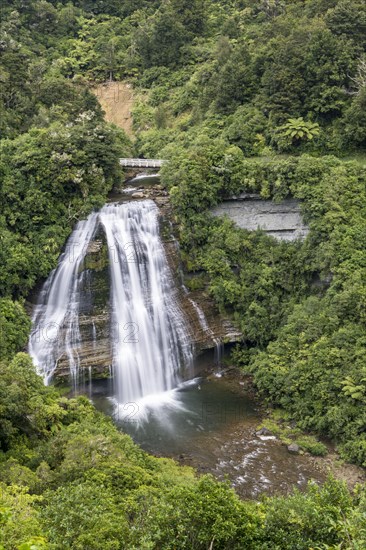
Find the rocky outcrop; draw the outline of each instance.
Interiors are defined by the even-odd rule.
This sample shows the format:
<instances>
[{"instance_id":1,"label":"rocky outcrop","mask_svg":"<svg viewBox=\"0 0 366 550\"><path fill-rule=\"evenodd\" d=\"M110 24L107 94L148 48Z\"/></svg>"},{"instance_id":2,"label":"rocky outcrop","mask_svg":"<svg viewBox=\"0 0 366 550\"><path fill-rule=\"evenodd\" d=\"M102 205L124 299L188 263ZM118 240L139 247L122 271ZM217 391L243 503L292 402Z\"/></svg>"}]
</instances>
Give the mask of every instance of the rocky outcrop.
<instances>
[{"instance_id":1,"label":"rocky outcrop","mask_svg":"<svg viewBox=\"0 0 366 550\"><path fill-rule=\"evenodd\" d=\"M175 278L179 303L184 312L190 327L192 341L194 342L197 354L198 352L216 347L220 344L239 342L242 338L242 334L233 325L228 317L219 313L213 301L205 290L205 289L189 291L183 283L184 275L180 261L179 250L179 243L174 239L171 238L164 241L164 245L169 265ZM165 201L161 208L161 212L168 213L169 205ZM162 224L167 223L166 219L162 216ZM162 234L167 233L162 228Z\"/></svg>"},{"instance_id":2,"label":"rocky outcrop","mask_svg":"<svg viewBox=\"0 0 366 550\"><path fill-rule=\"evenodd\" d=\"M241 228L249 230L261 229L271 236L277 239L290 241L305 238L309 230L302 220L299 202L294 199L286 199L279 203L261 199L258 195L244 193L237 196L232 196L211 210L214 216L221 216L226 215Z\"/></svg>"},{"instance_id":3,"label":"rocky outcrop","mask_svg":"<svg viewBox=\"0 0 366 550\"><path fill-rule=\"evenodd\" d=\"M79 367L81 371L86 370L90 370L93 378L101 378L109 376L112 363L112 358L110 336L110 322L109 313L105 312L98 315L84 315L80 317L79 321L81 337L81 345L78 351ZM56 377L65 377L69 376L69 363L65 352L58 360L56 372Z\"/></svg>"}]
</instances>

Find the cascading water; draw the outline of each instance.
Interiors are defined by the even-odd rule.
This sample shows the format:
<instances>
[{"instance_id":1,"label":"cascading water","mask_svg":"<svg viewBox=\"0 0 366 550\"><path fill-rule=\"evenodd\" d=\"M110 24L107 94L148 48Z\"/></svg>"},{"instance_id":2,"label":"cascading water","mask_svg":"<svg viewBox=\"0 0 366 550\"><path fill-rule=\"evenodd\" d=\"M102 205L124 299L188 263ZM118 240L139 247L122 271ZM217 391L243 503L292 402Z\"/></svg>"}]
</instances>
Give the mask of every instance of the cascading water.
<instances>
[{"instance_id":1,"label":"cascading water","mask_svg":"<svg viewBox=\"0 0 366 550\"><path fill-rule=\"evenodd\" d=\"M223 353L224 346L220 339L216 338L213 332L210 328L207 322L206 317L203 311L199 306L193 299L189 298L189 300L196 312L200 324L203 330L208 333L211 337L215 345L215 354L214 361L217 366L220 367Z\"/></svg>"},{"instance_id":2,"label":"cascading water","mask_svg":"<svg viewBox=\"0 0 366 550\"><path fill-rule=\"evenodd\" d=\"M180 381L181 369L190 365L193 359L189 336L182 313L177 305L176 292L161 240L159 236L158 209L153 201L147 200L117 205L107 205L101 210L100 219L105 231L108 243L111 277L112 294L113 364L117 398L119 403L135 402L147 397L161 394L177 387Z\"/></svg>"},{"instance_id":3,"label":"cascading water","mask_svg":"<svg viewBox=\"0 0 366 550\"><path fill-rule=\"evenodd\" d=\"M59 359L63 354L67 354L71 375L76 385L78 365L78 348L80 344L79 316L80 298L80 288L84 275L80 270L89 244L95 234L98 223L98 217L97 213L92 213L87 219L78 223L67 243L65 251L61 256L57 267L50 275L44 285L32 319L32 331L29 342L29 352L37 369L38 373L42 375L46 384L51 381Z\"/></svg>"},{"instance_id":4,"label":"cascading water","mask_svg":"<svg viewBox=\"0 0 366 550\"><path fill-rule=\"evenodd\" d=\"M153 201L147 200L122 204L107 204L100 212L91 214L87 220L79 223L71 236L56 268L45 283L33 317L33 328L29 344L29 351L39 372L47 385L51 380L60 357L66 354L71 375L75 385L79 380L79 351L81 343L79 320L81 292L88 282L89 273L81 267L89 245L100 225L104 228L108 245L111 281L111 341L113 356L113 374L118 404L135 402L150 396L157 396L174 389L180 384L183 367L188 368L192 365L193 357L191 342L182 312L177 304L176 291L163 246L159 236L158 209ZM93 348L96 344L96 330L93 324Z\"/></svg>"},{"instance_id":5,"label":"cascading water","mask_svg":"<svg viewBox=\"0 0 366 550\"><path fill-rule=\"evenodd\" d=\"M222 359L224 351L224 345L219 339L215 338L214 337L215 349L215 354L214 361L218 368L219 366L219 369L222 365Z\"/></svg>"},{"instance_id":6,"label":"cascading water","mask_svg":"<svg viewBox=\"0 0 366 550\"><path fill-rule=\"evenodd\" d=\"M193 299L189 298L189 300L195 310L196 311L199 322L203 330L213 336L213 333L209 327L207 322L206 317L203 311Z\"/></svg>"}]
</instances>

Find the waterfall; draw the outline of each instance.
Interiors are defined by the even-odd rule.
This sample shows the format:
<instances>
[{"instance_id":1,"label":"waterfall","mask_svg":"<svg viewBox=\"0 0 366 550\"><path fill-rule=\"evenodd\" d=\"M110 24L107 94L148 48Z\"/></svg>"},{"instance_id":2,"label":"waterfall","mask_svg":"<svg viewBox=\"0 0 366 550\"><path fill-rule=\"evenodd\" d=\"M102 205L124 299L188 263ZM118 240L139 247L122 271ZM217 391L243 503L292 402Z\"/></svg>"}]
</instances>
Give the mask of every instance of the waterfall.
<instances>
[{"instance_id":1,"label":"waterfall","mask_svg":"<svg viewBox=\"0 0 366 550\"><path fill-rule=\"evenodd\" d=\"M222 365L222 359L224 351L224 344L219 340L221 339L214 338L215 347L215 351L214 362L216 366L220 368Z\"/></svg>"},{"instance_id":2,"label":"waterfall","mask_svg":"<svg viewBox=\"0 0 366 550\"><path fill-rule=\"evenodd\" d=\"M42 375L46 384L51 381L59 359L65 352L68 358L70 373L76 385L79 362L78 351L80 344L79 318L80 296L80 290L84 275L81 267L86 254L87 248L94 236L98 225L98 217L97 213L92 213L87 219L78 223L67 243L65 251L61 256L57 267L50 275L43 287L32 320L32 330L29 342L29 352L37 369L38 373Z\"/></svg>"},{"instance_id":3,"label":"waterfall","mask_svg":"<svg viewBox=\"0 0 366 550\"><path fill-rule=\"evenodd\" d=\"M103 207L100 212L91 214L87 220L78 223L67 244L65 252L61 255L58 266L50 275L43 287L33 317L33 325L29 345L29 352L38 370L47 384L51 381L61 356L67 356L71 376L76 386L79 379L79 352L81 345L79 322L81 291L87 284L90 273L83 268L83 262L89 245L100 225L104 229L108 246L111 283L111 341L113 361L112 369L117 401L121 404L131 403L150 396L156 396L174 389L180 384L183 370L192 365L193 357L191 342L183 314L179 307L173 279L159 234L158 209L152 200L119 204L110 204ZM94 322L92 328L93 348L98 340ZM91 373L89 368L89 382Z\"/></svg>"},{"instance_id":4,"label":"waterfall","mask_svg":"<svg viewBox=\"0 0 366 550\"><path fill-rule=\"evenodd\" d=\"M220 340L221 339L216 338L213 332L208 325L206 317L203 311L199 306L193 299L189 298L189 300L195 310L200 324L203 330L209 334L213 341L215 345L215 351L214 362L219 368L221 365L222 357L223 353L224 345Z\"/></svg>"},{"instance_id":5,"label":"waterfall","mask_svg":"<svg viewBox=\"0 0 366 550\"><path fill-rule=\"evenodd\" d=\"M97 344L97 338L95 322L93 320L92 325L92 345L93 349L95 349Z\"/></svg>"},{"instance_id":6,"label":"waterfall","mask_svg":"<svg viewBox=\"0 0 366 550\"><path fill-rule=\"evenodd\" d=\"M107 205L100 211L100 219L106 234L108 245L111 276L112 304L111 317L112 321L113 369L118 403L134 402L149 395L156 395L176 388L180 381L180 376L183 366L189 366L192 362L192 353L188 331L182 313L177 304L176 291L163 246L159 236L158 209L153 201L147 200L116 205Z\"/></svg>"},{"instance_id":7,"label":"waterfall","mask_svg":"<svg viewBox=\"0 0 366 550\"><path fill-rule=\"evenodd\" d=\"M213 337L213 333L211 329L209 327L207 322L206 317L203 311L193 299L189 298L189 300L195 310L200 324L203 330L204 331L208 333Z\"/></svg>"}]
</instances>

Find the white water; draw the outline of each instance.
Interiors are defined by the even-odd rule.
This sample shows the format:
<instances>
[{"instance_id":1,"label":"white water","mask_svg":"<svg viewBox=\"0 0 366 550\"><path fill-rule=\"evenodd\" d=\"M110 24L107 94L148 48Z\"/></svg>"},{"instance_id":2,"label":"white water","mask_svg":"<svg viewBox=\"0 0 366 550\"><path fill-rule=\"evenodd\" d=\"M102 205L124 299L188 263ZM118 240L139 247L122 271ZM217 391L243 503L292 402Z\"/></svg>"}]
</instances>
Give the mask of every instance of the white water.
<instances>
[{"instance_id":1,"label":"white water","mask_svg":"<svg viewBox=\"0 0 366 550\"><path fill-rule=\"evenodd\" d=\"M203 330L211 335L213 335L213 334L207 323L206 317L203 311L193 299L189 298L190 303L191 303L195 310L197 314L198 319Z\"/></svg>"},{"instance_id":2,"label":"white water","mask_svg":"<svg viewBox=\"0 0 366 550\"><path fill-rule=\"evenodd\" d=\"M109 253L111 281L111 327L113 359L113 374L116 391L116 401L121 405L143 400L145 405L151 396L152 403L156 403L156 397L173 390L180 384L182 371L192 366L193 356L189 335L183 315L177 304L175 287L159 234L158 209L153 201L148 200L129 203L106 205L100 212L91 214L87 220L79 223L68 241L65 253L61 255L58 267L51 274L44 286L33 317L33 328L29 344L29 351L39 372L47 384L51 381L61 355L67 355L71 377L76 385L79 379L79 351L81 343L79 320L81 290L86 281L87 272L82 270L82 264L89 244L101 223L105 231ZM93 347L95 347L97 334L93 323ZM159 397L158 401L165 401Z\"/></svg>"},{"instance_id":3,"label":"white water","mask_svg":"<svg viewBox=\"0 0 366 550\"><path fill-rule=\"evenodd\" d=\"M176 293L172 277L159 235L158 210L153 201L147 200L117 205L107 205L100 211L100 219L105 231L108 243L111 275L112 298L113 364L117 401L123 404L172 390L180 383L180 375L183 367L190 366L193 359L189 336L182 313L177 305Z\"/></svg>"},{"instance_id":4,"label":"white water","mask_svg":"<svg viewBox=\"0 0 366 550\"><path fill-rule=\"evenodd\" d=\"M32 331L29 342L29 352L31 356L39 374L43 376L45 384L49 384L52 378L59 359L63 354L67 354L70 367L70 374L75 382L79 365L78 354L78 348L80 344L79 318L80 290L84 272L79 272L86 254L88 245L94 236L97 228L98 218L97 213L92 213L86 220L78 223L67 243L65 251L61 256L57 268L52 272L44 285L32 319Z\"/></svg>"}]
</instances>

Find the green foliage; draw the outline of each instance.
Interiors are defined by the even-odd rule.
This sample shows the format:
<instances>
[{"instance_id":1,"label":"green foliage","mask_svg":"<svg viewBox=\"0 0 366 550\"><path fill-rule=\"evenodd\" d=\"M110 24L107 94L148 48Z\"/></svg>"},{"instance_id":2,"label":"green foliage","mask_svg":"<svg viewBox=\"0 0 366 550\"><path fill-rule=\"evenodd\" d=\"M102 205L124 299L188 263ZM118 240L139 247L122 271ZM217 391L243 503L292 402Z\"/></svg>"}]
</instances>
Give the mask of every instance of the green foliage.
<instances>
[{"instance_id":1,"label":"green foliage","mask_svg":"<svg viewBox=\"0 0 366 550\"><path fill-rule=\"evenodd\" d=\"M94 112L86 112L66 127L57 121L46 128L34 129L11 141L6 139L1 145L2 170L0 186L2 233L3 248L0 253L3 260L0 273L0 291L4 294L24 294L33 286L38 277L47 275L54 266L61 247L75 221L86 215L93 208L101 205L107 192L120 176L118 158L129 144L122 132L95 120Z\"/></svg>"},{"instance_id":2,"label":"green foliage","mask_svg":"<svg viewBox=\"0 0 366 550\"><path fill-rule=\"evenodd\" d=\"M29 437L48 435L57 425L66 413L54 399L49 391L44 388L42 380L36 373L29 356L24 353L19 353L8 363L0 363L0 420L0 445L2 449L8 449L14 439L23 434Z\"/></svg>"},{"instance_id":3,"label":"green foliage","mask_svg":"<svg viewBox=\"0 0 366 550\"><path fill-rule=\"evenodd\" d=\"M121 176L117 158L131 153L131 145L122 132L104 123L100 107L87 82L131 78L147 100L133 108L137 154L170 159L162 170L162 181L169 191L185 263L192 276L192 287L205 286L221 310L232 316L246 338L233 357L251 373L260 392L297 421L296 442L314 454L324 454L324 446L300 430L314 430L335 438L344 457L366 466L365 411L366 348L365 163L342 162L335 157L310 157L302 153L362 153L366 147L365 62L365 13L363 0L288 2L177 1L58 0L30 2L4 0L2 8L0 127L0 296L0 546L6 550L75 549L265 549L365 548L366 497L363 487L350 494L343 485L330 479L322 488L310 486L304 494L264 499L258 503L241 502L232 490L209 476L198 478L191 469L178 467L173 461L148 456L93 408L87 398L62 399L54 389L44 387L26 354L22 353L30 326L21 299L50 272L74 223L104 202L107 193ZM292 195L299 199L311 231L304 243L277 243L260 232L238 230L230 221L210 217L208 210L226 197L239 192L254 192L276 201ZM297 157L275 157L282 150Z\"/></svg>"},{"instance_id":4,"label":"green foliage","mask_svg":"<svg viewBox=\"0 0 366 550\"><path fill-rule=\"evenodd\" d=\"M181 48L189 41L189 34L183 23L177 17L175 11L169 2L163 4L153 17L148 19L145 23L139 30L136 37L138 49L144 69L154 66L174 66L179 63Z\"/></svg>"},{"instance_id":5,"label":"green foliage","mask_svg":"<svg viewBox=\"0 0 366 550\"><path fill-rule=\"evenodd\" d=\"M328 451L326 446L322 442L316 441L314 437L308 436L301 436L296 439L296 443L303 449L311 454L315 456L326 456Z\"/></svg>"},{"instance_id":6,"label":"green foliage","mask_svg":"<svg viewBox=\"0 0 366 550\"><path fill-rule=\"evenodd\" d=\"M346 147L352 146L355 147L359 147L365 149L366 139L366 84L364 84L358 91L351 104L345 112L343 124L344 136L343 134L342 145Z\"/></svg>"},{"instance_id":7,"label":"green foliage","mask_svg":"<svg viewBox=\"0 0 366 550\"><path fill-rule=\"evenodd\" d=\"M30 321L24 310L21 303L12 301L8 299L0 299L0 360L9 359L26 345L28 338L30 327Z\"/></svg>"},{"instance_id":8,"label":"green foliage","mask_svg":"<svg viewBox=\"0 0 366 550\"><path fill-rule=\"evenodd\" d=\"M123 542L126 538L127 530L127 523L121 514L118 503L112 491L98 483L85 482L77 484L65 484L54 492L45 493L44 497L47 502L47 506L42 516L52 541L57 549L79 549L90 548L90 550L98 550L102 548L109 550L118 550L124 547Z\"/></svg>"},{"instance_id":9,"label":"green foliage","mask_svg":"<svg viewBox=\"0 0 366 550\"><path fill-rule=\"evenodd\" d=\"M342 391L349 397L353 400L365 402L366 394L366 385L365 387L366 378L362 378L360 381L363 385L357 385L354 380L354 379L349 376L347 376L345 380L341 382L343 384Z\"/></svg>"},{"instance_id":10,"label":"green foliage","mask_svg":"<svg viewBox=\"0 0 366 550\"><path fill-rule=\"evenodd\" d=\"M265 143L264 134L267 124L266 118L260 110L245 106L242 106L237 109L234 114L228 117L228 126L225 132L225 134L230 143L232 143L240 147L246 156L252 156L261 152Z\"/></svg>"},{"instance_id":11,"label":"green foliage","mask_svg":"<svg viewBox=\"0 0 366 550\"><path fill-rule=\"evenodd\" d=\"M274 499L267 505L263 543L262 548L268 549L273 548L291 548L308 549L315 546L322 547L322 543L334 547L340 540L343 544L345 534L349 542L353 544L347 528L347 523L344 518L348 515L352 502L345 486L329 479L321 490L315 485L310 486L308 492L305 496L297 492L287 499ZM357 542L362 543L363 534ZM302 541L299 536L301 532Z\"/></svg>"},{"instance_id":12,"label":"green foliage","mask_svg":"<svg viewBox=\"0 0 366 550\"><path fill-rule=\"evenodd\" d=\"M313 140L317 136L319 135L319 124L315 122L308 121L304 121L303 116L295 119L293 118L288 119L288 122L280 128L280 138L282 138L283 143L285 147L305 141Z\"/></svg>"},{"instance_id":13,"label":"green foliage","mask_svg":"<svg viewBox=\"0 0 366 550\"><path fill-rule=\"evenodd\" d=\"M0 548L7 550L46 550L48 547L46 543L46 539L42 536L42 530L40 525L37 511L35 508L36 503L40 502L41 498L34 495L30 495L25 487L19 487L15 482L10 488L0 482Z\"/></svg>"},{"instance_id":14,"label":"green foliage","mask_svg":"<svg viewBox=\"0 0 366 550\"><path fill-rule=\"evenodd\" d=\"M270 430L274 434L284 443L288 445L292 443L296 443L302 451L306 451L315 456L325 456L328 452L326 445L319 441L312 435L305 435L302 430L295 426L288 425L290 419L290 415L282 409L275 409L267 420L267 418L263 421L261 426L263 426Z\"/></svg>"}]
</instances>

